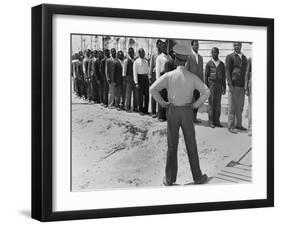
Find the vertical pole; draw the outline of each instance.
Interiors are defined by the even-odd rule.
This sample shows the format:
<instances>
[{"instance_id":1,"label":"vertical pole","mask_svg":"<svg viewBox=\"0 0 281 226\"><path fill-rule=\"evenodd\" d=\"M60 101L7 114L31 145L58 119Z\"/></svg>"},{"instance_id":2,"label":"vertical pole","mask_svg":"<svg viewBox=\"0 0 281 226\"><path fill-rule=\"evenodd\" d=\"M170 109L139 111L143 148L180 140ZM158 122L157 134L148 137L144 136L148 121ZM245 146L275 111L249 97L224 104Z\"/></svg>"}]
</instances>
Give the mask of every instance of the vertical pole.
<instances>
[{"instance_id":1,"label":"vertical pole","mask_svg":"<svg viewBox=\"0 0 281 226\"><path fill-rule=\"evenodd\" d=\"M80 40L81 44L80 42L81 46L80 45L81 48L82 53L83 52L82 41L82 35L80 36Z\"/></svg>"}]
</instances>

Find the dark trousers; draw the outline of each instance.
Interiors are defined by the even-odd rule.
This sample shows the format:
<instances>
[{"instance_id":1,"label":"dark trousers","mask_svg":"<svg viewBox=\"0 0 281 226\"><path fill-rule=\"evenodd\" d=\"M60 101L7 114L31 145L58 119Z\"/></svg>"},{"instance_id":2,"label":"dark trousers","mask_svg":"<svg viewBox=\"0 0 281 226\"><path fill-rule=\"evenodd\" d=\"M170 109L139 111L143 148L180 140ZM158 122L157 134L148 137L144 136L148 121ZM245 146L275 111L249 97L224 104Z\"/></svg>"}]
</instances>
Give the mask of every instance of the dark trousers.
<instances>
[{"instance_id":1,"label":"dark trousers","mask_svg":"<svg viewBox=\"0 0 281 226\"><path fill-rule=\"evenodd\" d=\"M120 88L121 104L121 108L124 109L125 109L126 93L126 84L127 82L125 77L122 78L122 83L120 84Z\"/></svg>"},{"instance_id":2,"label":"dark trousers","mask_svg":"<svg viewBox=\"0 0 281 226\"><path fill-rule=\"evenodd\" d=\"M210 95L208 100L209 108L208 110L209 122L215 124L220 124L221 105L222 87L222 83L219 81L210 81L209 83Z\"/></svg>"},{"instance_id":3,"label":"dark trousers","mask_svg":"<svg viewBox=\"0 0 281 226\"><path fill-rule=\"evenodd\" d=\"M193 95L193 102L196 102L200 97L200 92L198 90L194 90ZM198 108L195 108L193 111L193 118L194 120L198 118L197 117Z\"/></svg>"},{"instance_id":4,"label":"dark trousers","mask_svg":"<svg viewBox=\"0 0 281 226\"><path fill-rule=\"evenodd\" d=\"M162 119L164 120L168 119L166 117L166 108L163 108L159 103L158 106L158 119ZM164 89L160 91L160 93L161 97L165 100L163 101L168 101L168 96L167 91L168 90Z\"/></svg>"},{"instance_id":5,"label":"dark trousers","mask_svg":"<svg viewBox=\"0 0 281 226\"><path fill-rule=\"evenodd\" d=\"M108 98L109 90L109 86L107 81L104 81L103 86L103 104L106 106L108 106Z\"/></svg>"},{"instance_id":6,"label":"dark trousers","mask_svg":"<svg viewBox=\"0 0 281 226\"><path fill-rule=\"evenodd\" d=\"M99 92L99 103L103 103L104 97L104 83L105 81L104 80L100 80L100 83L98 84Z\"/></svg>"},{"instance_id":7,"label":"dark trousers","mask_svg":"<svg viewBox=\"0 0 281 226\"><path fill-rule=\"evenodd\" d=\"M92 86L91 90L92 96L92 100L93 100L98 103L100 103L101 89L100 83L99 85L97 81L95 78L91 78L91 82Z\"/></svg>"},{"instance_id":8,"label":"dark trousers","mask_svg":"<svg viewBox=\"0 0 281 226\"><path fill-rule=\"evenodd\" d=\"M82 80L82 96L83 94L86 99L87 97L87 86L88 88L87 80L88 79L84 78Z\"/></svg>"},{"instance_id":9,"label":"dark trousers","mask_svg":"<svg viewBox=\"0 0 281 226\"><path fill-rule=\"evenodd\" d=\"M148 75L146 74L141 75L139 74L138 76L139 92L138 91L139 97L139 110L144 113L148 113L149 97L149 82Z\"/></svg>"},{"instance_id":10,"label":"dark trousers","mask_svg":"<svg viewBox=\"0 0 281 226\"><path fill-rule=\"evenodd\" d=\"M242 115L244 104L245 92L244 87L238 87L234 86L232 92L229 92L228 96L229 100L229 107L228 124L228 128L233 128L237 126L240 127L242 126Z\"/></svg>"},{"instance_id":11,"label":"dark trousers","mask_svg":"<svg viewBox=\"0 0 281 226\"><path fill-rule=\"evenodd\" d=\"M201 179L202 175L200 168L199 159L196 140L195 131L193 121L193 110L191 105L183 106L176 106L170 105L167 110L167 130L168 148L166 162L165 175L167 181L172 183L176 181L178 167L177 154L179 138L179 128L181 127L183 134L190 165L193 178L195 182Z\"/></svg>"},{"instance_id":12,"label":"dark trousers","mask_svg":"<svg viewBox=\"0 0 281 226\"><path fill-rule=\"evenodd\" d=\"M156 113L156 102L152 96L151 97L151 112L154 116ZM156 79L155 78L156 74L155 76L155 73L152 73L152 78L151 85L154 83Z\"/></svg>"},{"instance_id":13,"label":"dark trousers","mask_svg":"<svg viewBox=\"0 0 281 226\"><path fill-rule=\"evenodd\" d=\"M75 89L77 90L75 90L77 95L80 97L82 96L83 92L83 81L81 79L75 78L75 82L74 80L75 84Z\"/></svg>"},{"instance_id":14,"label":"dark trousers","mask_svg":"<svg viewBox=\"0 0 281 226\"><path fill-rule=\"evenodd\" d=\"M114 90L115 93L114 98L114 104L116 108L120 108L121 106L120 107L121 96L121 92L122 84L116 84Z\"/></svg>"},{"instance_id":15,"label":"dark trousers","mask_svg":"<svg viewBox=\"0 0 281 226\"><path fill-rule=\"evenodd\" d=\"M129 76L126 76L126 98L125 102L126 110L131 110L131 103L132 93L133 95L133 109L136 110L138 109L138 92L136 88L135 84L133 80L133 75Z\"/></svg>"},{"instance_id":16,"label":"dark trousers","mask_svg":"<svg viewBox=\"0 0 281 226\"><path fill-rule=\"evenodd\" d=\"M88 78L86 81L86 88L87 96L88 100L93 100L94 95L93 94L93 80L92 78Z\"/></svg>"}]
</instances>

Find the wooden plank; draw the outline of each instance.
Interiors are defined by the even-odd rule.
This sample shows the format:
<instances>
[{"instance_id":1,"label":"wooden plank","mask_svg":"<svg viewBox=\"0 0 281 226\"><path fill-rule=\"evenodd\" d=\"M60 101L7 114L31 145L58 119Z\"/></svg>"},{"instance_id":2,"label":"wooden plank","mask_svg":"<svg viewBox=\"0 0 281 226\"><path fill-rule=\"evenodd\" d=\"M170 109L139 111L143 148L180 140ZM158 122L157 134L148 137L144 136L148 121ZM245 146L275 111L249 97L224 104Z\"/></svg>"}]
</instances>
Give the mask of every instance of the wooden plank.
<instances>
[{"instance_id":1,"label":"wooden plank","mask_svg":"<svg viewBox=\"0 0 281 226\"><path fill-rule=\"evenodd\" d=\"M243 170L233 167L226 167L222 169L223 172L232 173L232 174L241 175L245 177L251 178L252 177L252 173L251 171L247 171Z\"/></svg>"}]
</instances>

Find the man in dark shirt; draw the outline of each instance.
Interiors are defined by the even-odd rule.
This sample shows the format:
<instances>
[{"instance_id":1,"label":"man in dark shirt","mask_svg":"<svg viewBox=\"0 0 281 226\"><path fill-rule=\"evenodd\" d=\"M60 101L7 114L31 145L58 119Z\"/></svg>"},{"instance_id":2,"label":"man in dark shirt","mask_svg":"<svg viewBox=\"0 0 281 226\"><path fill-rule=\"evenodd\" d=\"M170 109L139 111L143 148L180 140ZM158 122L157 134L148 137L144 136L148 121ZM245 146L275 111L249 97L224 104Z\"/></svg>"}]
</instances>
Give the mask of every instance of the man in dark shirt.
<instances>
[{"instance_id":1,"label":"man in dark shirt","mask_svg":"<svg viewBox=\"0 0 281 226\"><path fill-rule=\"evenodd\" d=\"M236 42L233 44L234 48L234 52L230 54L226 57L226 76L229 88L229 111L228 124L228 128L231 133L237 133L236 129L241 130L247 130L242 125L242 115L244 104L245 91L244 87L245 83L245 76L246 72L247 60L246 56L241 53L242 43L240 42Z\"/></svg>"},{"instance_id":2,"label":"man in dark shirt","mask_svg":"<svg viewBox=\"0 0 281 226\"><path fill-rule=\"evenodd\" d=\"M122 91L122 82L123 84L122 76L123 68L122 64L124 59L124 56L123 51L118 51L117 55L117 59L114 60L114 79L113 79L115 86L115 107L119 110L121 110L122 106L121 107L120 102Z\"/></svg>"},{"instance_id":3,"label":"man in dark shirt","mask_svg":"<svg viewBox=\"0 0 281 226\"><path fill-rule=\"evenodd\" d=\"M106 74L106 62L110 57L110 51L107 49L105 49L104 52L103 57L100 61L100 72L101 80L103 80L103 87L102 102L104 107L107 107L108 105L108 97L109 85L107 81Z\"/></svg>"},{"instance_id":4,"label":"man in dark shirt","mask_svg":"<svg viewBox=\"0 0 281 226\"><path fill-rule=\"evenodd\" d=\"M111 57L106 60L106 75L107 81L109 85L109 108L113 108L114 107L115 95L116 91L115 86L116 84L114 80L114 62L116 58L116 50L117 49L113 48L111 50Z\"/></svg>"},{"instance_id":5,"label":"man in dark shirt","mask_svg":"<svg viewBox=\"0 0 281 226\"><path fill-rule=\"evenodd\" d=\"M221 103L221 96L225 94L226 88L225 66L223 62L219 60L218 55L219 57L219 49L215 46L212 50L211 55L212 53L212 59L206 64L205 71L205 82L208 87L209 87L211 93L208 100L209 107L208 111L209 119L209 124L211 128L218 127L223 127L220 123Z\"/></svg>"}]
</instances>

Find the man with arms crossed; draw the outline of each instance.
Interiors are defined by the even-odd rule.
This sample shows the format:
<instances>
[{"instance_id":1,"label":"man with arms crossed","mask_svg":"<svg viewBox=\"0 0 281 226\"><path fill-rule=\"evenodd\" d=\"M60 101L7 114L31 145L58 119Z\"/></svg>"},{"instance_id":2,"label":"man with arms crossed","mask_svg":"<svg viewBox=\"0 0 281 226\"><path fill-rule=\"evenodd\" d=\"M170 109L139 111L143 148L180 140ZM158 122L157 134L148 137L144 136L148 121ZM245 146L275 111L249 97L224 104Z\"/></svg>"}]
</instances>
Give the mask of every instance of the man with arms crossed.
<instances>
[{"instance_id":1,"label":"man with arms crossed","mask_svg":"<svg viewBox=\"0 0 281 226\"><path fill-rule=\"evenodd\" d=\"M165 176L162 183L166 186L171 186L176 181L177 175L177 153L179 137L179 128L182 128L183 133L192 173L193 179L195 184L201 184L206 182L208 178L206 174L203 175L200 168L195 132L193 121L193 110L196 109L206 101L210 94L208 87L194 74L186 70L185 65L188 50L186 46L177 45L174 47L175 57L175 65L178 67L174 70L166 73L154 82L150 89L150 91L155 100L163 107L167 108L167 135L168 147L166 163ZM193 92L196 88L201 94L200 98L196 102L192 103L193 96ZM167 89L168 95L168 101L166 101L161 97L160 93L162 89Z\"/></svg>"}]
</instances>

